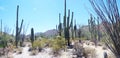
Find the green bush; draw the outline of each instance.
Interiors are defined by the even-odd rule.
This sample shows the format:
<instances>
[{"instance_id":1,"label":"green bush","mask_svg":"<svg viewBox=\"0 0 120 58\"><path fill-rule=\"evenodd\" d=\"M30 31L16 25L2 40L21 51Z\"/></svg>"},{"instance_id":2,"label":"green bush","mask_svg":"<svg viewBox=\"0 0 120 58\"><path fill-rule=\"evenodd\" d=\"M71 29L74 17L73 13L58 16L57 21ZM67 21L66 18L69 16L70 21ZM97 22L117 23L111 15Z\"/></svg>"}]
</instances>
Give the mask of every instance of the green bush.
<instances>
[{"instance_id":1,"label":"green bush","mask_svg":"<svg viewBox=\"0 0 120 58\"><path fill-rule=\"evenodd\" d=\"M4 47L3 46L3 44L0 44L0 48Z\"/></svg>"},{"instance_id":2,"label":"green bush","mask_svg":"<svg viewBox=\"0 0 120 58\"><path fill-rule=\"evenodd\" d=\"M49 43L49 39L47 39L43 38L39 40L35 40L33 43L33 48L39 47L40 48L46 47L45 46L45 44Z\"/></svg>"},{"instance_id":3,"label":"green bush","mask_svg":"<svg viewBox=\"0 0 120 58\"><path fill-rule=\"evenodd\" d=\"M61 49L65 49L66 45L65 44L65 39L61 37L57 36L59 37L55 37L57 38L52 41L52 46L53 52L57 52L56 53L60 51Z\"/></svg>"}]
</instances>

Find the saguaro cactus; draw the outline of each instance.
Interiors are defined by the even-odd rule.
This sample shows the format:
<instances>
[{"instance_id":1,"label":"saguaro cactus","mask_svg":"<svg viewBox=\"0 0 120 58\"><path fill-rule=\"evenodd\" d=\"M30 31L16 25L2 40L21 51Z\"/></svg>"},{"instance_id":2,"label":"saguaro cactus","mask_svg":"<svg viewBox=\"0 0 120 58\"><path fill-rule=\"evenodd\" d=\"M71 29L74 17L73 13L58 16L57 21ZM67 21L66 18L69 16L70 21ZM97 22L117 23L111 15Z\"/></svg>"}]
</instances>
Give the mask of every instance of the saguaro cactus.
<instances>
[{"instance_id":1,"label":"saguaro cactus","mask_svg":"<svg viewBox=\"0 0 120 58\"><path fill-rule=\"evenodd\" d=\"M98 41L100 41L100 28L99 24L100 26L99 22L99 18L97 18L98 27L97 25L98 29L97 31L98 33Z\"/></svg>"},{"instance_id":2,"label":"saguaro cactus","mask_svg":"<svg viewBox=\"0 0 120 58\"><path fill-rule=\"evenodd\" d=\"M70 32L69 32L71 27L73 24L73 13L72 11L71 23L70 20L70 10L68 10L68 18L66 15L66 0L65 0L64 9L64 13L63 24L64 36L67 41L67 45L70 46Z\"/></svg>"},{"instance_id":3,"label":"saguaro cactus","mask_svg":"<svg viewBox=\"0 0 120 58\"><path fill-rule=\"evenodd\" d=\"M34 30L35 29L31 28L31 36L30 40L31 39L32 46L33 48L34 36Z\"/></svg>"},{"instance_id":4,"label":"saguaro cactus","mask_svg":"<svg viewBox=\"0 0 120 58\"><path fill-rule=\"evenodd\" d=\"M79 25L78 34L78 38L82 37L81 36L81 30Z\"/></svg>"},{"instance_id":5,"label":"saguaro cactus","mask_svg":"<svg viewBox=\"0 0 120 58\"><path fill-rule=\"evenodd\" d=\"M62 27L61 18L61 14L59 12L59 24L58 28L59 32L58 30L59 34L60 37L62 32Z\"/></svg>"},{"instance_id":6,"label":"saguaro cactus","mask_svg":"<svg viewBox=\"0 0 120 58\"><path fill-rule=\"evenodd\" d=\"M72 13L71 24L70 22L71 26L70 24L71 28L71 35L73 40L74 38L74 33L73 22L73 11Z\"/></svg>"},{"instance_id":7,"label":"saguaro cactus","mask_svg":"<svg viewBox=\"0 0 120 58\"><path fill-rule=\"evenodd\" d=\"M76 20L75 21L74 29L75 35L75 39L77 37L76 33L77 31Z\"/></svg>"},{"instance_id":8,"label":"saguaro cactus","mask_svg":"<svg viewBox=\"0 0 120 58\"><path fill-rule=\"evenodd\" d=\"M23 19L22 20L20 28L18 26L19 22L18 24L18 17L19 9L19 5L17 5L17 10L16 23L16 37L15 35L16 39L15 41L16 43L16 48L18 45L18 43L21 30L22 29Z\"/></svg>"},{"instance_id":9,"label":"saguaro cactus","mask_svg":"<svg viewBox=\"0 0 120 58\"><path fill-rule=\"evenodd\" d=\"M65 39L67 40L67 44L68 44L68 46L70 46L70 32L69 31L70 31L70 28L72 24L71 23L73 23L73 21L72 20L73 20L73 12L72 12L72 19L71 19L71 23L70 23L70 20L69 20L70 19L70 10L68 10L68 17L67 17L67 20L66 19L64 19L65 22L64 22L64 37L65 37ZM65 17L65 16L64 17ZM67 22L67 23L66 22ZM66 23L66 24L65 23Z\"/></svg>"},{"instance_id":10,"label":"saguaro cactus","mask_svg":"<svg viewBox=\"0 0 120 58\"><path fill-rule=\"evenodd\" d=\"M94 42L96 46L97 44L97 37L96 24L94 19L96 18L93 19L92 15L90 15L90 19L88 20L89 30L91 34L91 38Z\"/></svg>"},{"instance_id":11,"label":"saguaro cactus","mask_svg":"<svg viewBox=\"0 0 120 58\"><path fill-rule=\"evenodd\" d=\"M94 21L92 16L91 14L89 21L88 19L88 22L89 30L91 34L91 39L95 39L96 37L97 32L96 34L96 28L95 19Z\"/></svg>"}]
</instances>

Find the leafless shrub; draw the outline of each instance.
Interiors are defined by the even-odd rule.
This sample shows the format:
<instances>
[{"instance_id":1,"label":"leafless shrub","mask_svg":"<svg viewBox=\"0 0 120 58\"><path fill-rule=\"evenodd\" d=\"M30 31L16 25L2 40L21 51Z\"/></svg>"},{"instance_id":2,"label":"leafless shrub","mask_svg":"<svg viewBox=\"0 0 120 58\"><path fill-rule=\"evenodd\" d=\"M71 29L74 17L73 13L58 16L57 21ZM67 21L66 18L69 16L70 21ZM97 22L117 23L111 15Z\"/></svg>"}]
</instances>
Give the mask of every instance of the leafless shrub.
<instances>
[{"instance_id":1,"label":"leafless shrub","mask_svg":"<svg viewBox=\"0 0 120 58\"><path fill-rule=\"evenodd\" d=\"M106 33L108 36L109 37L105 40L107 44L107 45L112 52L113 52L116 57L116 58L120 58L120 38L119 40L120 36L120 18L119 9L117 3L117 1L115 0L89 0L91 4L97 15L102 22L103 26L105 27Z\"/></svg>"},{"instance_id":2,"label":"leafless shrub","mask_svg":"<svg viewBox=\"0 0 120 58\"><path fill-rule=\"evenodd\" d=\"M108 58L116 58L114 54L110 52L108 54Z\"/></svg>"}]
</instances>

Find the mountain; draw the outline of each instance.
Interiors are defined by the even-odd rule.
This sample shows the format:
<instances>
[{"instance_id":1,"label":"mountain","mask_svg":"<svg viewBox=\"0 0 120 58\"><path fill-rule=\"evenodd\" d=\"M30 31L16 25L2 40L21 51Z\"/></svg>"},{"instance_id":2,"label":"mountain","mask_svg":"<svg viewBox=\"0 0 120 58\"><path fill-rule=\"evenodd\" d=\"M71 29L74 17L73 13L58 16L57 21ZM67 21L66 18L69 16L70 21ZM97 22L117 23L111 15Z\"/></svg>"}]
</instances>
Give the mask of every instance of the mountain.
<instances>
[{"instance_id":1,"label":"mountain","mask_svg":"<svg viewBox=\"0 0 120 58\"><path fill-rule=\"evenodd\" d=\"M36 38L37 37L42 36L40 37L45 37L49 38L50 37L55 37L53 36L57 35L57 30L55 29L51 29L49 30L48 30L44 32L39 32L35 33ZM29 37L30 37L30 33L29 35L26 36Z\"/></svg>"},{"instance_id":2,"label":"mountain","mask_svg":"<svg viewBox=\"0 0 120 58\"><path fill-rule=\"evenodd\" d=\"M35 36L40 37L38 36L43 37L47 37L48 38L56 36L58 33L56 29L52 29L48 30L44 32L39 32L35 33ZM87 25L82 26L80 27L81 31L81 36L90 37L89 26ZM105 30L104 29L104 25L103 27L102 23L99 25L100 31L102 34ZM97 29L98 29L97 25L96 28ZM77 33L79 30L78 28ZM27 37L30 37L30 33L29 36ZM79 35L77 34L76 34L77 36Z\"/></svg>"},{"instance_id":3,"label":"mountain","mask_svg":"<svg viewBox=\"0 0 120 58\"><path fill-rule=\"evenodd\" d=\"M56 29L52 29L50 30L49 30L45 32L44 33L45 36L48 37L52 37L56 35L57 35L57 30Z\"/></svg>"}]
</instances>

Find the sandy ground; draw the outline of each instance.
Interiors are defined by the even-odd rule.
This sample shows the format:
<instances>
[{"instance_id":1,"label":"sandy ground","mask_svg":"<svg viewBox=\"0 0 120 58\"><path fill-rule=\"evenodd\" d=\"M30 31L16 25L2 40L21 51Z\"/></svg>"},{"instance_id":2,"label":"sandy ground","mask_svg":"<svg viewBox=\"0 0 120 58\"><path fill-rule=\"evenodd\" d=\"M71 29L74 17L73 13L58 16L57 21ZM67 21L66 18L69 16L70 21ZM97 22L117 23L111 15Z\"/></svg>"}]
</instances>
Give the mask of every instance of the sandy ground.
<instances>
[{"instance_id":1,"label":"sandy ground","mask_svg":"<svg viewBox=\"0 0 120 58\"><path fill-rule=\"evenodd\" d=\"M41 52L34 56L31 56L29 51L28 53L28 51L29 47L24 47L23 49L23 53L22 54L18 54L14 53L13 56L15 58L52 58L52 55L49 55L49 53L50 49L48 48L46 48L44 52Z\"/></svg>"},{"instance_id":2,"label":"sandy ground","mask_svg":"<svg viewBox=\"0 0 120 58\"><path fill-rule=\"evenodd\" d=\"M29 47L24 47L23 49L23 53L22 54L18 54L14 53L13 56L13 58L71 58L69 52L63 52L62 50L61 54L62 52L62 55L57 57L53 57L53 55L50 55L50 53L51 49L49 48L44 48L44 52L41 52L34 56L30 56L30 52L28 52Z\"/></svg>"},{"instance_id":3,"label":"sandy ground","mask_svg":"<svg viewBox=\"0 0 120 58\"><path fill-rule=\"evenodd\" d=\"M51 55L50 54L51 49L49 48L45 48L44 50L46 51L42 52L41 52L34 56L30 56L30 52L28 52L29 46L28 48L27 46L23 48L23 53L22 54L18 54L14 53L13 56L13 58L72 58L72 49L70 49L66 52L63 51L62 50L61 55L62 56L54 57ZM97 57L95 58L104 58L103 53L107 50L103 50L102 47L103 46L97 46L97 47L90 45L83 44L85 45L82 46L86 47L90 47L96 50L96 55Z\"/></svg>"},{"instance_id":4,"label":"sandy ground","mask_svg":"<svg viewBox=\"0 0 120 58\"><path fill-rule=\"evenodd\" d=\"M85 44L82 46L92 48L96 50L96 58L104 58L104 52L109 53L111 52L107 50L103 50L103 46L96 46L96 47L92 45L87 45Z\"/></svg>"}]
</instances>

